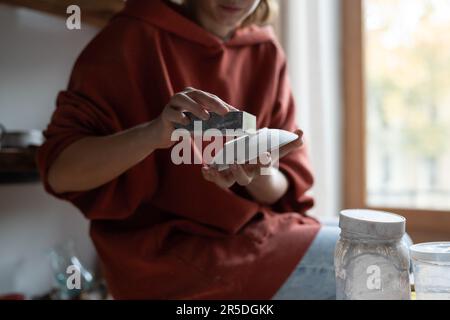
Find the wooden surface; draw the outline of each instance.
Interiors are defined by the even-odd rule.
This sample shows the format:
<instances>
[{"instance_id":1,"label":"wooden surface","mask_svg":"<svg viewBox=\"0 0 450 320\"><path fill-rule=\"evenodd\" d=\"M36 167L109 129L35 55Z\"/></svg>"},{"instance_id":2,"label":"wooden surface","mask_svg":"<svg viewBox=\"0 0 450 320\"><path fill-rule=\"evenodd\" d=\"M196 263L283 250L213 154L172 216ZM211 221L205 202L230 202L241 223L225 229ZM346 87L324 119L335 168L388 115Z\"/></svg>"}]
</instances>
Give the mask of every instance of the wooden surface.
<instances>
[{"instance_id":1,"label":"wooden surface","mask_svg":"<svg viewBox=\"0 0 450 320\"><path fill-rule=\"evenodd\" d=\"M83 22L98 26L104 26L112 16L123 8L124 4L124 0L0 0L0 3L27 8L55 15L66 18L69 16L66 12L69 5L78 5L81 9L81 18Z\"/></svg>"},{"instance_id":2,"label":"wooden surface","mask_svg":"<svg viewBox=\"0 0 450 320\"><path fill-rule=\"evenodd\" d=\"M400 208L372 208L367 206L366 199L366 162L365 151L366 143L365 122L366 118L364 61L365 55L364 51L363 16L363 0L342 0L342 45L344 96L344 152L343 159L344 181L344 208L364 208L387 211L403 215L407 220L407 231L415 242L440 241L450 241L450 212L444 211L423 210Z\"/></svg>"}]
</instances>

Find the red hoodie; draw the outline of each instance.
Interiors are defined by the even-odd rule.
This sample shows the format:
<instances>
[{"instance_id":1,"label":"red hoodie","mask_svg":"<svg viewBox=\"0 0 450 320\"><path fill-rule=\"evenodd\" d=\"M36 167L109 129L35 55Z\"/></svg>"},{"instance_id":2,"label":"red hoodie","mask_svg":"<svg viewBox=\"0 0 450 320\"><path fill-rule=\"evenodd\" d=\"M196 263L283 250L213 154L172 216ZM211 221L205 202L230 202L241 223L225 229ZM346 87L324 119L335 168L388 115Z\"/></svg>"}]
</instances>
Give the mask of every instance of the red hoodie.
<instances>
[{"instance_id":1,"label":"red hoodie","mask_svg":"<svg viewBox=\"0 0 450 320\"><path fill-rule=\"evenodd\" d=\"M173 94L189 86L213 93L234 106L256 115L259 127L280 128L295 131L295 107L287 77L285 58L270 28L250 27L238 30L230 40L224 42L199 26L162 1L129 0L126 6L86 48L76 62L67 91L59 93L56 110L45 133L47 140L39 150L38 161L47 191L74 204L91 222L90 234L101 259L104 273L113 297L117 299L270 299L297 265L317 233L320 225L304 213L313 206L313 199L305 194L313 182L304 147L281 159L280 168L290 180L289 192L274 206L259 205L239 186L226 191L203 179L200 165L173 165L169 149L156 151L143 161L112 181L94 190L74 193L55 194L48 184L47 172L55 158L70 144L83 137L109 135L149 121L158 116Z\"/></svg>"}]
</instances>

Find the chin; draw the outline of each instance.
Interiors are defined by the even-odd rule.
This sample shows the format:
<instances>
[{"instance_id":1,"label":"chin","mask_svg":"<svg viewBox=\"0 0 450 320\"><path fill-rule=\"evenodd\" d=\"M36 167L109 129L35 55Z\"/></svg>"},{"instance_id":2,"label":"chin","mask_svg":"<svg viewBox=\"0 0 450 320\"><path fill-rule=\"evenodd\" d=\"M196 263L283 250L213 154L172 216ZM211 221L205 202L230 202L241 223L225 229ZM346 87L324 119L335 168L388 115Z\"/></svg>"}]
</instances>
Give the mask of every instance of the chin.
<instances>
[{"instance_id":1,"label":"chin","mask_svg":"<svg viewBox=\"0 0 450 320\"><path fill-rule=\"evenodd\" d=\"M217 20L221 25L234 28L239 27L240 25L244 19L240 17L236 17L223 15L218 15Z\"/></svg>"},{"instance_id":2,"label":"chin","mask_svg":"<svg viewBox=\"0 0 450 320\"><path fill-rule=\"evenodd\" d=\"M229 28L237 28L241 25L241 21L239 20L235 21L237 20L224 20L226 21L222 21L221 24Z\"/></svg>"}]
</instances>

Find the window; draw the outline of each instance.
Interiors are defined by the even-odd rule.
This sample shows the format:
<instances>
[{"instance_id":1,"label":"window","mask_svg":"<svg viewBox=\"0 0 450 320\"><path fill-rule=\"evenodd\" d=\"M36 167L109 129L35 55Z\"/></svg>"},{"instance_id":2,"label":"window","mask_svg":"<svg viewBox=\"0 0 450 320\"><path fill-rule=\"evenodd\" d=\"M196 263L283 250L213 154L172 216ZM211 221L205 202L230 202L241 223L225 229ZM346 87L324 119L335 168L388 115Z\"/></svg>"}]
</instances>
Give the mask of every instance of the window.
<instances>
[{"instance_id":1,"label":"window","mask_svg":"<svg viewBox=\"0 0 450 320\"><path fill-rule=\"evenodd\" d=\"M345 100L345 180L345 206L384 209L406 215L409 224L419 239L430 240L435 239L450 240L450 35L450 0L343 0L343 45Z\"/></svg>"},{"instance_id":2,"label":"window","mask_svg":"<svg viewBox=\"0 0 450 320\"><path fill-rule=\"evenodd\" d=\"M369 206L382 206L424 209L450 210L450 0L364 0L364 24L366 99L367 112L366 116L367 202Z\"/></svg>"}]
</instances>

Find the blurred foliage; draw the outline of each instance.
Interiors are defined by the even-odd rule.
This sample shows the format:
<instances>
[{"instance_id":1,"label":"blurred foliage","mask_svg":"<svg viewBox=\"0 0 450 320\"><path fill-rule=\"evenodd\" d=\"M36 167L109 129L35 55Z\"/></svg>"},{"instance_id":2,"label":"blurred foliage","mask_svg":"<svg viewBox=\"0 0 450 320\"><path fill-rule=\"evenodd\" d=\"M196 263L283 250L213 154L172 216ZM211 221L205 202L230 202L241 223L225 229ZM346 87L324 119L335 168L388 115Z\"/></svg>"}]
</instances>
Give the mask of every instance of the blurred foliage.
<instances>
[{"instance_id":1,"label":"blurred foliage","mask_svg":"<svg viewBox=\"0 0 450 320\"><path fill-rule=\"evenodd\" d=\"M382 131L385 137L374 140L392 143L393 148L425 157L439 157L450 151L450 0L365 0L366 18L366 65L369 135L378 135Z\"/></svg>"}]
</instances>

